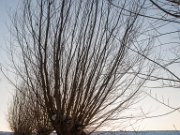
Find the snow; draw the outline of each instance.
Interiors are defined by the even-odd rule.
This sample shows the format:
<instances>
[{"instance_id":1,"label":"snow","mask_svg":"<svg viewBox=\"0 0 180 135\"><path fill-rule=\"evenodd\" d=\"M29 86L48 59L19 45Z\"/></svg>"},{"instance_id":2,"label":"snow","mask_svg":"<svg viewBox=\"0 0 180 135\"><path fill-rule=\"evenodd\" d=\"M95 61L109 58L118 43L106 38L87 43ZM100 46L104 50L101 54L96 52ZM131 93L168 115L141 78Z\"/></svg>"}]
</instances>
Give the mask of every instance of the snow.
<instances>
[{"instance_id":1,"label":"snow","mask_svg":"<svg viewBox=\"0 0 180 135\"><path fill-rule=\"evenodd\" d=\"M130 131L125 132L121 131L110 131L108 132L98 132L90 134L92 135L180 135L180 131L140 131L136 132ZM13 133L11 132L6 132L0 131L0 135L13 135ZM56 135L55 133L51 133L50 135Z\"/></svg>"},{"instance_id":2,"label":"snow","mask_svg":"<svg viewBox=\"0 0 180 135\"><path fill-rule=\"evenodd\" d=\"M123 131L113 131L115 132L112 131L110 132L98 132L90 134L92 135L180 135L180 131L135 131L137 132L131 131L125 131L127 132Z\"/></svg>"}]
</instances>

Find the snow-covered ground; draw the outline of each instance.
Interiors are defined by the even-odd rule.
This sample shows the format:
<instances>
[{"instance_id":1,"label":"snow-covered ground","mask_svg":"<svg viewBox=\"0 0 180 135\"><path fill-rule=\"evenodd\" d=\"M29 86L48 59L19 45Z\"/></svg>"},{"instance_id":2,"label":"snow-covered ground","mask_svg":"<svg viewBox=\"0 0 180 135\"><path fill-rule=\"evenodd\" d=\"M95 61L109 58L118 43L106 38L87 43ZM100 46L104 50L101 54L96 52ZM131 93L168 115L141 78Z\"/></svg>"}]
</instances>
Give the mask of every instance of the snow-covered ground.
<instances>
[{"instance_id":1,"label":"snow-covered ground","mask_svg":"<svg viewBox=\"0 0 180 135\"><path fill-rule=\"evenodd\" d=\"M110 131L112 132L99 132L91 134L93 135L180 135L180 131L143 131L133 132L129 131L125 132L114 132Z\"/></svg>"},{"instance_id":2,"label":"snow-covered ground","mask_svg":"<svg viewBox=\"0 0 180 135\"><path fill-rule=\"evenodd\" d=\"M92 135L180 135L180 131L140 131L136 132L126 131L128 132L114 131L115 132L111 131L109 132L98 132L90 134ZM0 135L13 135L13 134L12 132L8 132L0 131ZM50 135L54 135L56 134L52 134Z\"/></svg>"}]
</instances>

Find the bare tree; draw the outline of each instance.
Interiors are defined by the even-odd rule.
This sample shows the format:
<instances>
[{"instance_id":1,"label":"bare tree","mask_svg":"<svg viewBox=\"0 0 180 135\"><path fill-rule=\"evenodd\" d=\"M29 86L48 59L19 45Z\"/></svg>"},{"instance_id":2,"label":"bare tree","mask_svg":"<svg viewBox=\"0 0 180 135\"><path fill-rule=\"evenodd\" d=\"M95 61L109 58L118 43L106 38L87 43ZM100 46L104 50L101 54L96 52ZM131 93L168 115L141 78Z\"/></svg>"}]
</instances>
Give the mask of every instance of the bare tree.
<instances>
[{"instance_id":1,"label":"bare tree","mask_svg":"<svg viewBox=\"0 0 180 135\"><path fill-rule=\"evenodd\" d=\"M143 42L137 42L137 39L140 35L140 28L141 22L138 21L138 17L141 12L141 8L144 3L135 0L130 2L124 1L120 1L117 3L128 10L118 10L107 1L101 0L33 0L24 0L21 12L16 13L13 20L14 32L16 40L12 48L12 59L15 70L19 78L18 83L23 82L27 89L28 97L33 95L45 105L44 111L46 111L51 122L58 135L78 135L85 134L85 130L93 131L102 126L106 122L123 119L127 119L130 117L121 117L121 113L128 109L133 104L140 93L141 88L155 68L148 62L146 57L141 57L150 55L150 51L153 43L151 38ZM147 74L145 78L138 77L143 74Z\"/></svg>"}]
</instances>

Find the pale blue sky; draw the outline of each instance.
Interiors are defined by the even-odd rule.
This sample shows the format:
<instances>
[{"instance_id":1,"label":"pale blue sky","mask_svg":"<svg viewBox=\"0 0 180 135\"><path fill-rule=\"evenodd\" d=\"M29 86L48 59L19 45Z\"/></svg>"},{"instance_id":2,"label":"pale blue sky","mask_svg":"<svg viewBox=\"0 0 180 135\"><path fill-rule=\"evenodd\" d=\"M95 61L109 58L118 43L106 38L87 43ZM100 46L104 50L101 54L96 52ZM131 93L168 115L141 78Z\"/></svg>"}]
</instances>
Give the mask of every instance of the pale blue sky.
<instances>
[{"instance_id":1,"label":"pale blue sky","mask_svg":"<svg viewBox=\"0 0 180 135\"><path fill-rule=\"evenodd\" d=\"M9 31L10 21L9 16L12 12L17 6L18 0L0 0L0 64L7 64L6 61L7 59L8 61L7 52L7 47L9 43ZM11 99L12 93L12 88L9 84L9 83L5 78L1 72L0 73L0 131L5 130L3 131L10 130L8 126L7 117L7 111L8 105Z\"/></svg>"},{"instance_id":2,"label":"pale blue sky","mask_svg":"<svg viewBox=\"0 0 180 135\"><path fill-rule=\"evenodd\" d=\"M17 4L19 0L0 0L0 52L0 64L3 66L7 66L8 54L7 46L9 45L10 37L9 31L10 25L9 14L13 12L17 7ZM133 125L135 129L140 130L175 130L174 125L179 131L180 129L180 112L176 112L166 116L150 119L146 119L142 121L135 125ZM7 111L9 102L10 102L13 91L13 89L1 72L0 73L0 132L1 130L5 131L10 130L8 125L7 118ZM165 99L169 99L171 105L175 107L180 106L180 90L178 89L166 88L162 89L156 89L152 90L153 95L157 94L160 100L162 95ZM166 107L161 105L149 98L147 98L144 100L135 107L139 108L143 108L146 112L150 112L149 116L165 113L169 111L171 111ZM167 38L164 40L172 40ZM169 27L165 30L170 29Z\"/></svg>"}]
</instances>

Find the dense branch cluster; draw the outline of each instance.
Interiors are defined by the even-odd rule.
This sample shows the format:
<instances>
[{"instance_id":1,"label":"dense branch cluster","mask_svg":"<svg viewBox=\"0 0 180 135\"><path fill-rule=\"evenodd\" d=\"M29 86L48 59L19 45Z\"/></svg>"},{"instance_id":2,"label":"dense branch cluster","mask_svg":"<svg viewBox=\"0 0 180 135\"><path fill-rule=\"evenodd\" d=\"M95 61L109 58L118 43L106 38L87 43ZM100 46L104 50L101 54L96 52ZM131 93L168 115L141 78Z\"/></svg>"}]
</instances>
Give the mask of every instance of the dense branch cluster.
<instances>
[{"instance_id":1,"label":"dense branch cluster","mask_svg":"<svg viewBox=\"0 0 180 135\"><path fill-rule=\"evenodd\" d=\"M140 92L141 88L150 77L155 68L154 66L155 62L149 58L150 52L153 45L153 39L149 38L146 40L136 40L144 33L141 33L141 22L137 20L142 13L144 2L136 0L131 1L115 1L116 8L113 1L103 0L23 0L22 12L17 12L13 18L14 32L16 41L12 47L12 60L15 71L18 75L18 85L16 85L16 93L10 111L10 117L9 119L11 127L18 135L23 135L26 129L26 135L33 133L40 134L47 134L52 131L55 130L58 135L81 135L86 134L85 130L92 132L100 127L106 122L113 120L126 119L129 117L121 118L121 114L126 110L133 105Z\"/></svg>"},{"instance_id":2,"label":"dense branch cluster","mask_svg":"<svg viewBox=\"0 0 180 135\"><path fill-rule=\"evenodd\" d=\"M33 97L30 98L28 94L27 96L27 91L25 88L21 87L21 91L16 91L15 95L14 93L12 104L11 102L9 109L9 114L8 119L11 130L13 130L15 135L30 135L34 134L41 135L49 135L53 130L53 129L49 120L49 118L46 111L43 108L42 104L38 104L40 100L41 99L38 99L39 101Z\"/></svg>"}]
</instances>

